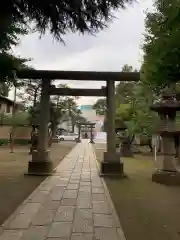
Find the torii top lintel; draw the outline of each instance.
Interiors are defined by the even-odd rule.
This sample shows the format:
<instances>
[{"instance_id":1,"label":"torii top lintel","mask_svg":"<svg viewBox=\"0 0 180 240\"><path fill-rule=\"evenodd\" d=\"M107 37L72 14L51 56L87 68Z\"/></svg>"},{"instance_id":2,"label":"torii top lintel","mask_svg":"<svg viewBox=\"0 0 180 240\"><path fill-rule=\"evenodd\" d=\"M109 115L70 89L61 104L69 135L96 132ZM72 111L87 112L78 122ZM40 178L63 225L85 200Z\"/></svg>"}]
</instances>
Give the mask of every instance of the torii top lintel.
<instances>
[{"instance_id":1,"label":"torii top lintel","mask_svg":"<svg viewBox=\"0 0 180 240\"><path fill-rule=\"evenodd\" d=\"M87 71L64 71L44 70L18 70L20 71L16 71L16 76L21 79L40 79L63 80L73 80L94 81L110 81L108 80L117 81L132 81L136 82L140 80L140 73L138 72L107 72Z\"/></svg>"},{"instance_id":2,"label":"torii top lintel","mask_svg":"<svg viewBox=\"0 0 180 240\"><path fill-rule=\"evenodd\" d=\"M91 126L89 127L94 126L95 126L96 123L93 123L89 122L91 123L87 122L89 123L84 122L80 123L82 122L78 123L78 125L83 126Z\"/></svg>"}]
</instances>

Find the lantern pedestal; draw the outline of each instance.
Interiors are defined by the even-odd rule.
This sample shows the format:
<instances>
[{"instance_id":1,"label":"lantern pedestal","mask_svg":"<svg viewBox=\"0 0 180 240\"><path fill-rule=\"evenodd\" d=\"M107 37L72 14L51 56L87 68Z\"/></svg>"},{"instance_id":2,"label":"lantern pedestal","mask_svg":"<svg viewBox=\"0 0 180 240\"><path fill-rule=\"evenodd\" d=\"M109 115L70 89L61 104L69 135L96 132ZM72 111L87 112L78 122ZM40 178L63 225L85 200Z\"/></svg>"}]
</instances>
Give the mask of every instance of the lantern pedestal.
<instances>
[{"instance_id":1,"label":"lantern pedestal","mask_svg":"<svg viewBox=\"0 0 180 240\"><path fill-rule=\"evenodd\" d=\"M167 185L172 186L180 185L180 172L176 171L170 171L162 170L158 170L154 173L153 173L152 177L152 181L158 183Z\"/></svg>"},{"instance_id":2,"label":"lantern pedestal","mask_svg":"<svg viewBox=\"0 0 180 240\"><path fill-rule=\"evenodd\" d=\"M121 137L120 152L121 157L133 157L132 147L131 146L130 141L128 137Z\"/></svg>"}]
</instances>

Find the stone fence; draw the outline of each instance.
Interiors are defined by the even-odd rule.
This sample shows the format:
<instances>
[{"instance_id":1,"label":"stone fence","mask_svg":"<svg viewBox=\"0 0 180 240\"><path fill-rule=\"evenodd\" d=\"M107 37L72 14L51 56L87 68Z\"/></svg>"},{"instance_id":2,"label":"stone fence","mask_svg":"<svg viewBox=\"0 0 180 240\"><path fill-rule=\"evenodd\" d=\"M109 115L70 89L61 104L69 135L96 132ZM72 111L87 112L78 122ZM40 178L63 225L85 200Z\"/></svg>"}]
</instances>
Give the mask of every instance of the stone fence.
<instances>
[{"instance_id":1,"label":"stone fence","mask_svg":"<svg viewBox=\"0 0 180 240\"><path fill-rule=\"evenodd\" d=\"M16 126L14 130L14 134L15 144L20 144L18 145L24 144L22 145L30 143L31 137L31 132L32 128L29 126ZM12 127L13 126L0 126L0 145L7 145L9 143L10 135Z\"/></svg>"}]
</instances>

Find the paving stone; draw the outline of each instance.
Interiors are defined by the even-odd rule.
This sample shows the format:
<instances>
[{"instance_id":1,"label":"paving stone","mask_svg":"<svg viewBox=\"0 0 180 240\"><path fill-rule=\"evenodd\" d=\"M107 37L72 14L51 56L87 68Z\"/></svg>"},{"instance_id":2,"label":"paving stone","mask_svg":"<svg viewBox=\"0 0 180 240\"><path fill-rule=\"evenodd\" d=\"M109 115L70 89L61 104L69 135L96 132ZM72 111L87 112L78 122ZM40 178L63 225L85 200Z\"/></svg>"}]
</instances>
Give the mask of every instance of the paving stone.
<instances>
[{"instance_id":1,"label":"paving stone","mask_svg":"<svg viewBox=\"0 0 180 240\"><path fill-rule=\"evenodd\" d=\"M46 238L46 240L69 240L71 238L67 237L69 238Z\"/></svg>"},{"instance_id":2,"label":"paving stone","mask_svg":"<svg viewBox=\"0 0 180 240\"><path fill-rule=\"evenodd\" d=\"M101 182L95 182L91 181L92 187L103 187L103 186Z\"/></svg>"},{"instance_id":3,"label":"paving stone","mask_svg":"<svg viewBox=\"0 0 180 240\"><path fill-rule=\"evenodd\" d=\"M88 209L77 209L75 213L75 218L73 226L73 232L82 233L80 232L87 233L93 233L93 224L92 211Z\"/></svg>"},{"instance_id":4,"label":"paving stone","mask_svg":"<svg viewBox=\"0 0 180 240\"><path fill-rule=\"evenodd\" d=\"M91 186L91 182L89 181L90 182L86 182L80 181L80 186Z\"/></svg>"},{"instance_id":5,"label":"paving stone","mask_svg":"<svg viewBox=\"0 0 180 240\"><path fill-rule=\"evenodd\" d=\"M90 197L84 198L80 197L79 199L78 197L77 204L77 208L83 209L87 209L92 208L92 204L91 199Z\"/></svg>"},{"instance_id":6,"label":"paving stone","mask_svg":"<svg viewBox=\"0 0 180 240\"><path fill-rule=\"evenodd\" d=\"M60 178L56 183L55 186L59 186L63 185L67 186L68 182L69 182L69 178L67 179Z\"/></svg>"},{"instance_id":7,"label":"paving stone","mask_svg":"<svg viewBox=\"0 0 180 240\"><path fill-rule=\"evenodd\" d=\"M81 175L81 179L83 180L84 179L88 180L87 179L90 181L91 181L91 176L87 174L88 175Z\"/></svg>"},{"instance_id":8,"label":"paving stone","mask_svg":"<svg viewBox=\"0 0 180 240\"><path fill-rule=\"evenodd\" d=\"M119 237L119 235L117 233L116 228L112 228L100 227L101 228L97 227L99 228L95 228L95 234L96 240L121 240ZM123 238L122 240L125 240Z\"/></svg>"},{"instance_id":9,"label":"paving stone","mask_svg":"<svg viewBox=\"0 0 180 240\"><path fill-rule=\"evenodd\" d=\"M76 190L65 190L63 197L64 198L77 198L77 195L78 191Z\"/></svg>"},{"instance_id":10,"label":"paving stone","mask_svg":"<svg viewBox=\"0 0 180 240\"><path fill-rule=\"evenodd\" d=\"M96 173L92 178L92 182L102 183L100 178Z\"/></svg>"},{"instance_id":11,"label":"paving stone","mask_svg":"<svg viewBox=\"0 0 180 240\"><path fill-rule=\"evenodd\" d=\"M105 201L106 199L105 195L103 194L98 194L94 193L93 195L92 193L92 201Z\"/></svg>"},{"instance_id":12,"label":"paving stone","mask_svg":"<svg viewBox=\"0 0 180 240\"><path fill-rule=\"evenodd\" d=\"M25 203L27 204L23 205L22 210L21 208L20 213L27 214L32 214L32 213L36 214L40 208L41 204L39 203L33 203L29 202L31 203Z\"/></svg>"},{"instance_id":13,"label":"paving stone","mask_svg":"<svg viewBox=\"0 0 180 240\"><path fill-rule=\"evenodd\" d=\"M81 177L81 173L72 173L71 178L72 179L80 179Z\"/></svg>"},{"instance_id":14,"label":"paving stone","mask_svg":"<svg viewBox=\"0 0 180 240\"><path fill-rule=\"evenodd\" d=\"M64 182L68 182L70 177L70 174L69 176L65 178L64 176L64 178L62 177L61 176L59 180Z\"/></svg>"},{"instance_id":15,"label":"paving stone","mask_svg":"<svg viewBox=\"0 0 180 240\"><path fill-rule=\"evenodd\" d=\"M79 184L68 184L67 187L68 190L77 190L79 188Z\"/></svg>"},{"instance_id":16,"label":"paving stone","mask_svg":"<svg viewBox=\"0 0 180 240\"><path fill-rule=\"evenodd\" d=\"M81 233L83 234L77 233L73 233L70 240L95 240L95 239L94 235L90 233L91 234L87 233Z\"/></svg>"},{"instance_id":17,"label":"paving stone","mask_svg":"<svg viewBox=\"0 0 180 240\"><path fill-rule=\"evenodd\" d=\"M68 184L68 182L60 181L57 183L56 182L56 187L66 187Z\"/></svg>"},{"instance_id":18,"label":"paving stone","mask_svg":"<svg viewBox=\"0 0 180 240\"><path fill-rule=\"evenodd\" d=\"M47 192L51 191L54 186L54 184L52 183L47 182L43 183L40 187L40 190L43 191L49 191Z\"/></svg>"},{"instance_id":19,"label":"paving stone","mask_svg":"<svg viewBox=\"0 0 180 240\"><path fill-rule=\"evenodd\" d=\"M80 180L71 180L70 178L69 184L79 184Z\"/></svg>"},{"instance_id":20,"label":"paving stone","mask_svg":"<svg viewBox=\"0 0 180 240\"><path fill-rule=\"evenodd\" d=\"M69 240L71 238L67 237L69 238L63 238L59 237L61 238L57 237L59 238L46 238L46 240Z\"/></svg>"},{"instance_id":21,"label":"paving stone","mask_svg":"<svg viewBox=\"0 0 180 240\"><path fill-rule=\"evenodd\" d=\"M80 186L79 191L82 191L91 193L91 187L89 186Z\"/></svg>"},{"instance_id":22,"label":"paving stone","mask_svg":"<svg viewBox=\"0 0 180 240\"><path fill-rule=\"evenodd\" d=\"M99 187L103 187L103 185L99 177L98 179L97 176L91 178L92 185Z\"/></svg>"},{"instance_id":23,"label":"paving stone","mask_svg":"<svg viewBox=\"0 0 180 240\"><path fill-rule=\"evenodd\" d=\"M97 188L93 187L92 190L93 195L94 194L99 193L97 194L104 193L104 188Z\"/></svg>"},{"instance_id":24,"label":"paving stone","mask_svg":"<svg viewBox=\"0 0 180 240\"><path fill-rule=\"evenodd\" d=\"M54 188L53 189L50 196L51 196L51 199L55 201L55 200L59 201L57 200L61 200L65 191L65 188L63 187L57 186Z\"/></svg>"},{"instance_id":25,"label":"paving stone","mask_svg":"<svg viewBox=\"0 0 180 240\"><path fill-rule=\"evenodd\" d=\"M94 214L94 226L99 227L113 227L114 225L114 223L112 215L104 214Z\"/></svg>"},{"instance_id":26,"label":"paving stone","mask_svg":"<svg viewBox=\"0 0 180 240\"><path fill-rule=\"evenodd\" d=\"M81 197L82 199L85 198L91 198L91 193L87 192L80 191L78 192L78 196L79 200Z\"/></svg>"},{"instance_id":27,"label":"paving stone","mask_svg":"<svg viewBox=\"0 0 180 240\"><path fill-rule=\"evenodd\" d=\"M91 181L93 181L94 177L98 175L98 174L97 170L91 169Z\"/></svg>"},{"instance_id":28,"label":"paving stone","mask_svg":"<svg viewBox=\"0 0 180 240\"><path fill-rule=\"evenodd\" d=\"M81 171L76 172L78 171L74 172L73 170L71 177L80 177L81 175Z\"/></svg>"},{"instance_id":29,"label":"paving stone","mask_svg":"<svg viewBox=\"0 0 180 240\"><path fill-rule=\"evenodd\" d=\"M48 234L49 230L50 227L48 226L44 227L46 226L33 226L31 227L27 230L26 230L22 236L21 240L45 240Z\"/></svg>"},{"instance_id":30,"label":"paving stone","mask_svg":"<svg viewBox=\"0 0 180 240\"><path fill-rule=\"evenodd\" d=\"M76 161L75 165L75 169L74 167L72 174L75 174L73 173L77 174L81 174L82 165L81 167L82 164L80 162Z\"/></svg>"},{"instance_id":31,"label":"paving stone","mask_svg":"<svg viewBox=\"0 0 180 240\"><path fill-rule=\"evenodd\" d=\"M48 236L50 238L69 238L71 234L72 228L72 223L66 222L54 222L51 227L51 229Z\"/></svg>"},{"instance_id":32,"label":"paving stone","mask_svg":"<svg viewBox=\"0 0 180 240\"><path fill-rule=\"evenodd\" d=\"M4 230L2 234L0 236L0 240L20 240L22 236L23 232L24 231L18 230Z\"/></svg>"},{"instance_id":33,"label":"paving stone","mask_svg":"<svg viewBox=\"0 0 180 240\"><path fill-rule=\"evenodd\" d=\"M47 198L49 194L49 191L37 191L33 196L31 200L29 201L36 203L43 203Z\"/></svg>"},{"instance_id":34,"label":"paving stone","mask_svg":"<svg viewBox=\"0 0 180 240\"><path fill-rule=\"evenodd\" d=\"M45 202L44 203L42 206L45 208L43 209L50 210L57 210L59 207L61 202L59 201L54 201L50 199Z\"/></svg>"},{"instance_id":35,"label":"paving stone","mask_svg":"<svg viewBox=\"0 0 180 240\"><path fill-rule=\"evenodd\" d=\"M55 217L53 221L56 222L60 221L61 222L67 222L65 221L71 222L73 221L74 215L75 207L67 206L61 206L58 210L58 212L57 212Z\"/></svg>"},{"instance_id":36,"label":"paving stone","mask_svg":"<svg viewBox=\"0 0 180 240\"><path fill-rule=\"evenodd\" d=\"M49 224L51 224L55 215L55 210L48 210L44 208L42 208L37 214L33 220L32 223L32 225L41 226Z\"/></svg>"},{"instance_id":37,"label":"paving stone","mask_svg":"<svg viewBox=\"0 0 180 240\"><path fill-rule=\"evenodd\" d=\"M100 202L93 202L92 206L93 204L93 213L106 214L111 214L112 212L107 202L103 202L104 201Z\"/></svg>"},{"instance_id":38,"label":"paving stone","mask_svg":"<svg viewBox=\"0 0 180 240\"><path fill-rule=\"evenodd\" d=\"M71 180L80 180L80 176L71 176Z\"/></svg>"},{"instance_id":39,"label":"paving stone","mask_svg":"<svg viewBox=\"0 0 180 240\"><path fill-rule=\"evenodd\" d=\"M82 174L81 177L81 179L89 179L90 182L91 178L90 174Z\"/></svg>"},{"instance_id":40,"label":"paving stone","mask_svg":"<svg viewBox=\"0 0 180 240\"><path fill-rule=\"evenodd\" d=\"M70 170L65 171L67 170L63 170L61 173L61 178L68 178L71 174L72 171L69 169ZM71 167L69 165L71 164L68 164L66 165L63 166L67 169ZM61 168L61 170L62 170L62 169Z\"/></svg>"},{"instance_id":41,"label":"paving stone","mask_svg":"<svg viewBox=\"0 0 180 240\"><path fill-rule=\"evenodd\" d=\"M73 198L75 199L71 198L66 198L68 199L62 199L61 202L61 206L76 206L77 202L77 199Z\"/></svg>"},{"instance_id":42,"label":"paving stone","mask_svg":"<svg viewBox=\"0 0 180 240\"><path fill-rule=\"evenodd\" d=\"M90 178L81 178L81 181L84 182L90 182L91 181Z\"/></svg>"},{"instance_id":43,"label":"paving stone","mask_svg":"<svg viewBox=\"0 0 180 240\"><path fill-rule=\"evenodd\" d=\"M31 214L18 214L8 225L6 228L9 229L25 229L29 227L32 220L33 219L33 215Z\"/></svg>"},{"instance_id":44,"label":"paving stone","mask_svg":"<svg viewBox=\"0 0 180 240\"><path fill-rule=\"evenodd\" d=\"M79 161L77 161L75 165L76 169L73 170L76 171L80 170L81 171L83 163L83 159Z\"/></svg>"}]
</instances>

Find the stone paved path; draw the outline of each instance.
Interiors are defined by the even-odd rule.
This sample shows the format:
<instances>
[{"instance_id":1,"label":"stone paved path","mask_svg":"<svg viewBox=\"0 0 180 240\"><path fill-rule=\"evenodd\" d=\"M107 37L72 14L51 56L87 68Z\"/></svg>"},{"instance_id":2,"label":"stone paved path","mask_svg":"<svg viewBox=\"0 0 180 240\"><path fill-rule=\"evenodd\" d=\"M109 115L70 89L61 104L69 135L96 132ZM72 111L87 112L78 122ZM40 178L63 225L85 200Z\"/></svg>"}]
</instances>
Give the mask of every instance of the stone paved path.
<instances>
[{"instance_id":1,"label":"stone paved path","mask_svg":"<svg viewBox=\"0 0 180 240\"><path fill-rule=\"evenodd\" d=\"M68 154L57 168L56 173L52 176L47 178L19 207L15 212L0 228L0 240L126 240L108 194L106 187L98 175L98 171L96 166L95 157L91 144L85 141L79 144Z\"/></svg>"}]
</instances>

